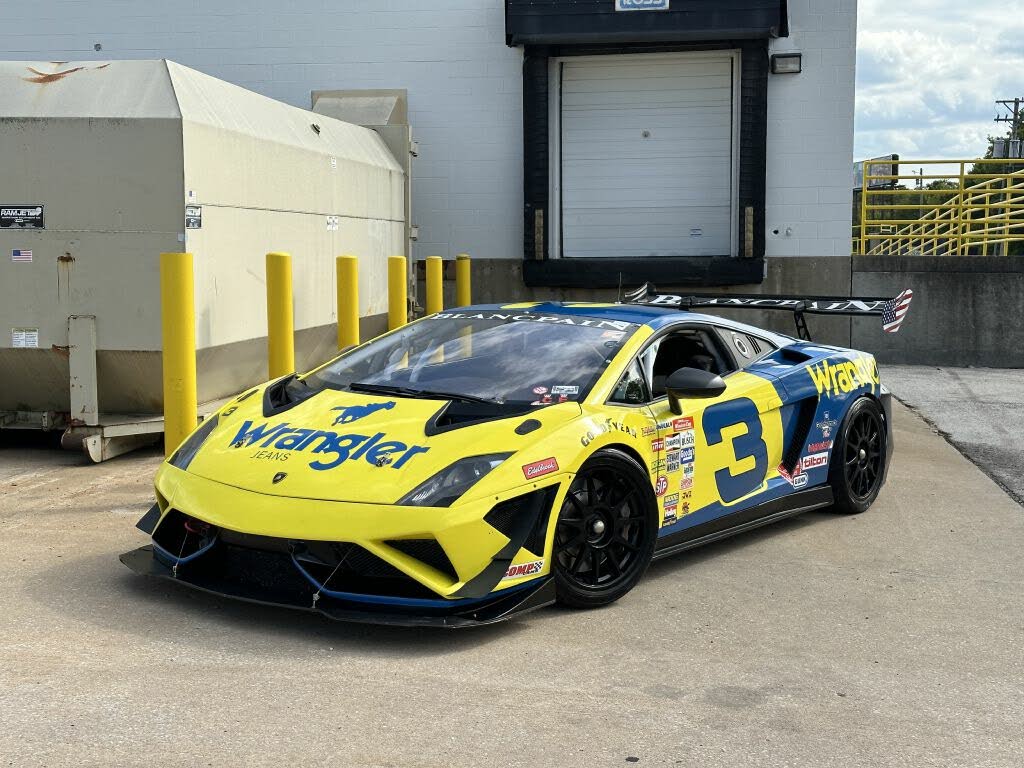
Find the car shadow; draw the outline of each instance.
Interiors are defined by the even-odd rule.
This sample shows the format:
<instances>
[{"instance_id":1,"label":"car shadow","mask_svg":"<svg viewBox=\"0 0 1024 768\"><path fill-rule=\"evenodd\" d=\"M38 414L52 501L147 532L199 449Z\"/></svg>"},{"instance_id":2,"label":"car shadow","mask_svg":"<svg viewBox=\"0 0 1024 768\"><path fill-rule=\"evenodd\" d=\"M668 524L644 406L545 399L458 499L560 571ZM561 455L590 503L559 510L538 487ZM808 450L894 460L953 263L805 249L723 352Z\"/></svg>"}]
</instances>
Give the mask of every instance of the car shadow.
<instances>
[{"instance_id":1,"label":"car shadow","mask_svg":"<svg viewBox=\"0 0 1024 768\"><path fill-rule=\"evenodd\" d=\"M564 622L569 629L577 622L578 611L553 606L491 625L453 630L439 627L401 627L340 622L318 615L271 606L244 603L133 574L118 561L118 552L82 557L67 554L26 585L40 609L52 612L58 622L64 617L152 642L154 638L204 651L219 651L244 645L246 652L273 657L319 656L325 650L383 657L444 655L506 640L540 622ZM716 557L836 517L826 513L812 512L654 562L635 590L641 591Z\"/></svg>"}]
</instances>

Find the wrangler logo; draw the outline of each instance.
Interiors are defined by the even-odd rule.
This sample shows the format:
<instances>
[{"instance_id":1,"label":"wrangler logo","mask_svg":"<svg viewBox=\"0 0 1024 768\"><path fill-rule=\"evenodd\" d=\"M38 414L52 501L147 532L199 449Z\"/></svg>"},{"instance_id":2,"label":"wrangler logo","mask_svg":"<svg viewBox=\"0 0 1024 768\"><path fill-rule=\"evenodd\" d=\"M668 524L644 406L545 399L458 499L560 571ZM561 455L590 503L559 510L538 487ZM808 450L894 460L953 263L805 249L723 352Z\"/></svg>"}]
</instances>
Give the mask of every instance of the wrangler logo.
<instances>
[{"instance_id":1,"label":"wrangler logo","mask_svg":"<svg viewBox=\"0 0 1024 768\"><path fill-rule=\"evenodd\" d=\"M834 394L845 394L861 387L870 387L873 391L877 389L880 381L875 360L871 357L858 357L853 361L834 364L826 361L813 365L805 366L820 396L825 393Z\"/></svg>"},{"instance_id":2,"label":"wrangler logo","mask_svg":"<svg viewBox=\"0 0 1024 768\"><path fill-rule=\"evenodd\" d=\"M279 424L272 427L266 423L254 427L251 421L244 421L231 443L233 447L251 446L259 442L262 448L272 448L283 451L310 451L314 454L323 454L323 458L318 458L308 465L313 469L319 471L331 469L347 461L363 458L371 465L380 466L386 465L385 456L393 460L389 466L393 469L399 469L417 454L425 453L430 449L422 446L409 446L402 442L386 440L386 433L380 432L373 435L348 434L340 435L331 431L295 428L286 423Z\"/></svg>"}]
</instances>

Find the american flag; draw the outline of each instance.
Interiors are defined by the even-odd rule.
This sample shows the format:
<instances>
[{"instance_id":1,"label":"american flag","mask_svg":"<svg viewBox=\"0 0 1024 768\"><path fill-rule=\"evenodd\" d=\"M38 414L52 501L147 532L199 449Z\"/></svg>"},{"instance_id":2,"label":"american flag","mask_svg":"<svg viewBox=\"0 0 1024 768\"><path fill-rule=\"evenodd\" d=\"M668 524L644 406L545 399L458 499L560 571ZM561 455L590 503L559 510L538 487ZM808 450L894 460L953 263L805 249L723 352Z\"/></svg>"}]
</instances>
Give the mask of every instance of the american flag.
<instances>
[{"instance_id":1,"label":"american flag","mask_svg":"<svg viewBox=\"0 0 1024 768\"><path fill-rule=\"evenodd\" d=\"M12 249L12 262L31 262L33 259L33 254L32 250L26 250Z\"/></svg>"},{"instance_id":2,"label":"american flag","mask_svg":"<svg viewBox=\"0 0 1024 768\"><path fill-rule=\"evenodd\" d=\"M889 333L897 333L910 307L913 295L913 290L906 289L894 299L886 303L883 308L882 318L883 330Z\"/></svg>"}]
</instances>

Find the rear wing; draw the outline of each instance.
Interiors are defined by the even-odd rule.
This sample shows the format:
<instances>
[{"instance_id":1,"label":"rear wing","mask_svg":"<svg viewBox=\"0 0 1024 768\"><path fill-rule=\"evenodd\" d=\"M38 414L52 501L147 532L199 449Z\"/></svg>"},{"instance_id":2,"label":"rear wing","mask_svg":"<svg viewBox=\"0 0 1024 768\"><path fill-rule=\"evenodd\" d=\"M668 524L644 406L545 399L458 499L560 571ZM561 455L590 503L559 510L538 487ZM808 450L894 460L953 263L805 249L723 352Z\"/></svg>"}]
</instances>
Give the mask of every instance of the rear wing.
<instances>
[{"instance_id":1,"label":"rear wing","mask_svg":"<svg viewBox=\"0 0 1024 768\"><path fill-rule=\"evenodd\" d=\"M912 290L907 289L894 298L780 296L776 295L690 295L660 294L652 284L648 283L639 289L625 295L625 304L683 309L704 308L777 310L793 312L799 339L811 340L805 317L807 314L841 316L877 316L881 318L882 328L887 333L897 333L909 310L913 294Z\"/></svg>"}]
</instances>

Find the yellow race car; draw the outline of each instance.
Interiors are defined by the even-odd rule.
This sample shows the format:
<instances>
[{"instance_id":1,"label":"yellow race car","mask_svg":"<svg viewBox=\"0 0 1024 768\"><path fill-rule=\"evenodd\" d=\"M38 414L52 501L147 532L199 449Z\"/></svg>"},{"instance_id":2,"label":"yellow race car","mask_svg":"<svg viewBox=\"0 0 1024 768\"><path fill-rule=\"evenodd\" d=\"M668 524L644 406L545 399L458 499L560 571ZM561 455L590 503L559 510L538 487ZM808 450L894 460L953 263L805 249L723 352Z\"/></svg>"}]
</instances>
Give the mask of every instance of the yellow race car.
<instances>
[{"instance_id":1,"label":"yellow race car","mask_svg":"<svg viewBox=\"0 0 1024 768\"><path fill-rule=\"evenodd\" d=\"M156 503L138 525L153 541L121 558L133 570L235 598L316 611L345 620L454 627L490 623L552 602L584 608L609 604L633 588L652 559L808 510L830 506L842 512L863 512L877 497L891 456L890 404L871 355L796 339L691 310L696 306L745 306L726 300L661 295L648 288L623 305L551 303L477 306L436 313L346 352L309 374L293 375L247 391L201 424L157 471ZM802 313L875 314L894 319L898 300L777 300L780 308ZM750 307L769 308L761 296Z\"/></svg>"}]
</instances>

